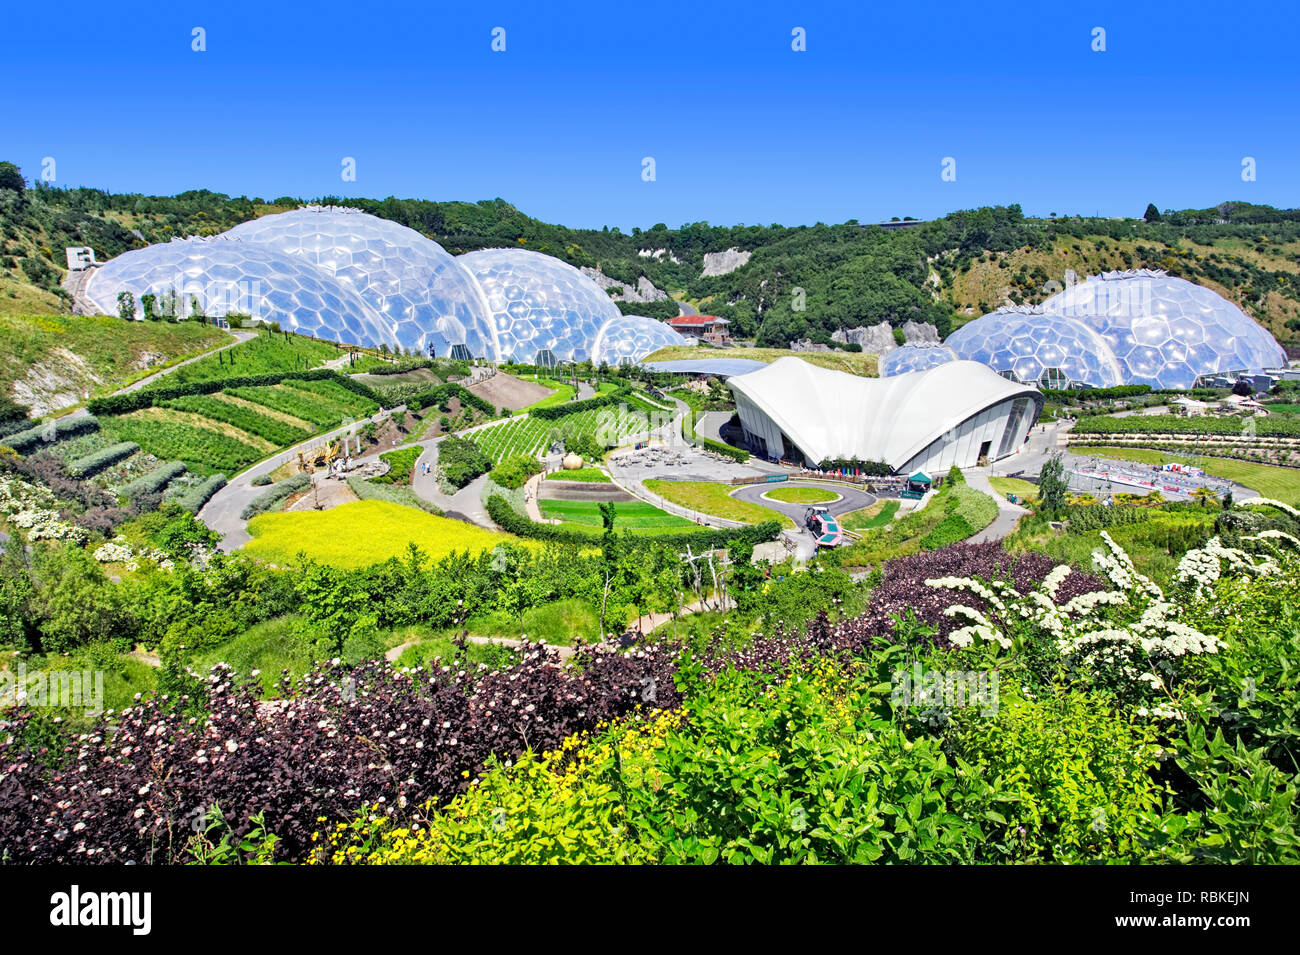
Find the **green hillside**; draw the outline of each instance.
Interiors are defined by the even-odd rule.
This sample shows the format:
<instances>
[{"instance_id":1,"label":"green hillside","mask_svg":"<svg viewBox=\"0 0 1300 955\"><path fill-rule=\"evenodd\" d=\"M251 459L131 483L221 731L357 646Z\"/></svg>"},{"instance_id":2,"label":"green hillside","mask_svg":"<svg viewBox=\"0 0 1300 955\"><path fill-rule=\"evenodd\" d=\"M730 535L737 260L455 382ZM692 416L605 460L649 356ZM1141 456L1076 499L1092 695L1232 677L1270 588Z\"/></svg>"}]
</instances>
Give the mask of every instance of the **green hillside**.
<instances>
[{"instance_id":1,"label":"green hillside","mask_svg":"<svg viewBox=\"0 0 1300 955\"><path fill-rule=\"evenodd\" d=\"M910 320L933 323L942 333L1001 304L1040 302L1071 269L1081 276L1112 268L1160 268L1208 286L1239 304L1285 343L1300 345L1300 212L1228 201L1212 209L1157 212L1145 218L1025 217L1018 205L962 211L907 228L884 229L850 220L839 225L721 227L702 222L671 229L661 222L648 229L574 229L535 220L500 198L473 203L326 197L310 201L349 205L415 228L455 253L500 246L534 249L632 284L641 276L701 310L730 319L734 336L777 348L804 337L826 342L834 330L887 321L896 326ZM37 186L20 191L0 187L0 314L59 310L64 245L92 245L101 259L174 236L215 234L245 220L298 206L298 198L230 197L202 189L165 197ZM729 249L753 253L747 264L725 275L703 276L705 254ZM668 318L678 307L671 302L619 303L624 310Z\"/></svg>"}]
</instances>

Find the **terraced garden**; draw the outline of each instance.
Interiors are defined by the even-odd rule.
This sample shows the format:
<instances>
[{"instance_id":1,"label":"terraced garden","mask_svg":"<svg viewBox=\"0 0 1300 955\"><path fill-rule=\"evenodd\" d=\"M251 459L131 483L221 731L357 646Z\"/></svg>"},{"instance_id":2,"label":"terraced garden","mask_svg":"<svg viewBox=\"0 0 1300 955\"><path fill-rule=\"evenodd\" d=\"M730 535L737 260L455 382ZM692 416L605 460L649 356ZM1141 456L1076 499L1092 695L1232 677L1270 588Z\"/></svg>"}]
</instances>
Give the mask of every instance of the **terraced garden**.
<instances>
[{"instance_id":1,"label":"terraced garden","mask_svg":"<svg viewBox=\"0 0 1300 955\"><path fill-rule=\"evenodd\" d=\"M349 389L337 381L289 379L276 385L235 387L208 395L189 395L168 399L154 406L121 415L101 417L102 438L97 439L101 447L113 442L136 442L146 454L184 462L191 471L203 475L217 473L232 474L280 449L297 444L319 431L330 429L348 420L365 417L378 410L378 403Z\"/></svg>"}]
</instances>

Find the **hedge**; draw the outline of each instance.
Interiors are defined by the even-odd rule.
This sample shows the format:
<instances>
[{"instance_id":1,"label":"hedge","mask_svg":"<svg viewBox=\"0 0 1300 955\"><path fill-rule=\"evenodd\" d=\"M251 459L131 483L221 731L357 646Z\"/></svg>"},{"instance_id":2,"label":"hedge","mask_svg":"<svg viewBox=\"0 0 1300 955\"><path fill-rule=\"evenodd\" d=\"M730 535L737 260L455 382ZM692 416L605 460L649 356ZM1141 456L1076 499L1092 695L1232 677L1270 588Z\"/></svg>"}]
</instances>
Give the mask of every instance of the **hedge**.
<instances>
[{"instance_id":1,"label":"hedge","mask_svg":"<svg viewBox=\"0 0 1300 955\"><path fill-rule=\"evenodd\" d=\"M184 509L193 513L198 513L211 497L217 493L226 483L226 477L221 474L215 474L176 498L176 502Z\"/></svg>"},{"instance_id":2,"label":"hedge","mask_svg":"<svg viewBox=\"0 0 1300 955\"><path fill-rule=\"evenodd\" d=\"M240 515L242 520L248 520L256 516L271 510L289 498L292 494L311 486L312 480L309 475L298 474L281 481L256 497L243 509Z\"/></svg>"},{"instance_id":3,"label":"hedge","mask_svg":"<svg viewBox=\"0 0 1300 955\"><path fill-rule=\"evenodd\" d=\"M629 389L619 389L613 392L563 404L531 409L529 413L530 417L546 420L556 420L570 415L577 414L590 410L626 402L629 396Z\"/></svg>"},{"instance_id":4,"label":"hedge","mask_svg":"<svg viewBox=\"0 0 1300 955\"><path fill-rule=\"evenodd\" d=\"M1300 437L1300 420L1276 416L1246 419L1239 417L1184 417L1168 415L1135 415L1121 418L1102 416L1092 416L1081 419L1073 429L1072 434L1182 434L1241 435L1251 422L1257 436Z\"/></svg>"},{"instance_id":5,"label":"hedge","mask_svg":"<svg viewBox=\"0 0 1300 955\"><path fill-rule=\"evenodd\" d=\"M332 380L353 392L381 405L382 399L370 387L329 369L314 369L306 371L242 376L188 383L176 386L147 389L92 400L86 407L94 414L120 415L144 409L167 401L191 396L212 394L231 388L275 385L287 380Z\"/></svg>"},{"instance_id":6,"label":"hedge","mask_svg":"<svg viewBox=\"0 0 1300 955\"><path fill-rule=\"evenodd\" d=\"M82 478L91 476L134 454L140 447L136 442L125 441L110 446L82 457L75 459L68 464L68 472L76 477Z\"/></svg>"},{"instance_id":7,"label":"hedge","mask_svg":"<svg viewBox=\"0 0 1300 955\"><path fill-rule=\"evenodd\" d=\"M128 498L133 498L139 495L157 493L186 471L186 465L180 461L170 461L162 464L130 482L117 488L117 493Z\"/></svg>"},{"instance_id":8,"label":"hedge","mask_svg":"<svg viewBox=\"0 0 1300 955\"><path fill-rule=\"evenodd\" d=\"M688 545L696 549L726 548L732 542L743 540L755 545L777 539L781 532L781 524L775 520L732 529L705 527L695 530L649 535L623 535L623 539L635 545L682 547ZM518 536L552 542L589 547L593 544L593 535L564 529L554 525L537 523L515 510L503 496L494 494L489 497L487 504L488 514L494 522L507 532Z\"/></svg>"},{"instance_id":9,"label":"hedge","mask_svg":"<svg viewBox=\"0 0 1300 955\"><path fill-rule=\"evenodd\" d=\"M739 463L744 463L748 461L750 456L748 452L714 440L702 437L695 433L693 426L690 422L690 412L682 416L682 436L688 443L725 456Z\"/></svg>"},{"instance_id":10,"label":"hedge","mask_svg":"<svg viewBox=\"0 0 1300 955\"><path fill-rule=\"evenodd\" d=\"M45 444L57 442L72 437L97 431L101 427L98 421L92 414L82 416L61 418L51 423L43 423L12 435L5 440L5 444L20 454L25 454L38 449Z\"/></svg>"},{"instance_id":11,"label":"hedge","mask_svg":"<svg viewBox=\"0 0 1300 955\"><path fill-rule=\"evenodd\" d=\"M358 476L351 476L346 479L348 485L356 496L362 500L375 499L420 509L437 516L444 516L442 509L418 496L409 485L378 484Z\"/></svg>"}]
</instances>

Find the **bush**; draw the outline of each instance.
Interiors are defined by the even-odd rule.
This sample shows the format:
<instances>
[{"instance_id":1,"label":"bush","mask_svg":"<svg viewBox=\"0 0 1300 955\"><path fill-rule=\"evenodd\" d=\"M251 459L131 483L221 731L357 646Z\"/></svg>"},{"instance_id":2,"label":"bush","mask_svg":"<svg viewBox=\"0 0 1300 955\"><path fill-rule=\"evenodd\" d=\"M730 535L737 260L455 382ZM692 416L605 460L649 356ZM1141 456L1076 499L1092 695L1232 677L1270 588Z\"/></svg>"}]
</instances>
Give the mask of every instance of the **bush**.
<instances>
[{"instance_id":1,"label":"bush","mask_svg":"<svg viewBox=\"0 0 1300 955\"><path fill-rule=\"evenodd\" d=\"M290 496L311 486L313 482L311 476L304 474L298 474L281 481L256 497L242 510L240 516L242 520L249 520L258 515L271 511L287 500Z\"/></svg>"},{"instance_id":2,"label":"bush","mask_svg":"<svg viewBox=\"0 0 1300 955\"><path fill-rule=\"evenodd\" d=\"M87 406L92 414L122 415L186 397L208 395L228 389L248 387L266 387L289 381L313 382L320 381L331 382L371 402L379 403L379 397L373 390L361 383L328 369L316 369L299 372L279 372L247 376L235 376L193 382L172 386L141 389L130 393L113 395L91 400Z\"/></svg>"},{"instance_id":3,"label":"bush","mask_svg":"<svg viewBox=\"0 0 1300 955\"><path fill-rule=\"evenodd\" d=\"M389 464L390 468L388 472L373 479L373 483L384 484L410 485L412 478L412 472L417 461L423 452L423 447L413 446L382 453L379 457Z\"/></svg>"},{"instance_id":4,"label":"bush","mask_svg":"<svg viewBox=\"0 0 1300 955\"><path fill-rule=\"evenodd\" d=\"M89 477L136 453L139 449L139 445L133 442L128 441L115 444L88 455L75 459L68 464L69 473L77 477Z\"/></svg>"},{"instance_id":5,"label":"bush","mask_svg":"<svg viewBox=\"0 0 1300 955\"><path fill-rule=\"evenodd\" d=\"M507 457L491 471L492 480L503 487L513 490L517 490L525 484L529 478L541 472L543 466L536 458L526 455L517 454Z\"/></svg>"},{"instance_id":6,"label":"bush","mask_svg":"<svg viewBox=\"0 0 1300 955\"><path fill-rule=\"evenodd\" d=\"M375 499L420 509L438 516L443 516L444 512L435 505L418 496L409 485L383 484L351 475L347 480L348 485L359 499L366 500Z\"/></svg>"},{"instance_id":7,"label":"bush","mask_svg":"<svg viewBox=\"0 0 1300 955\"><path fill-rule=\"evenodd\" d=\"M176 498L176 503L187 511L197 514L213 495L226 485L226 477L220 473L211 476Z\"/></svg>"},{"instance_id":8,"label":"bush","mask_svg":"<svg viewBox=\"0 0 1300 955\"><path fill-rule=\"evenodd\" d=\"M91 433L99 430L100 424L94 416L88 415L62 417L52 422L41 424L9 436L5 441L6 445L20 454L27 454L39 449L43 445L60 441L76 436Z\"/></svg>"},{"instance_id":9,"label":"bush","mask_svg":"<svg viewBox=\"0 0 1300 955\"><path fill-rule=\"evenodd\" d=\"M272 482L270 472L266 472L253 477L250 481L250 486L269 486Z\"/></svg>"},{"instance_id":10,"label":"bush","mask_svg":"<svg viewBox=\"0 0 1300 955\"><path fill-rule=\"evenodd\" d=\"M438 469L441 475L449 484L458 489L463 488L480 475L486 473L492 466L491 460L478 446L473 440L450 435L443 439L438 446Z\"/></svg>"},{"instance_id":11,"label":"bush","mask_svg":"<svg viewBox=\"0 0 1300 955\"><path fill-rule=\"evenodd\" d=\"M170 461L162 464L136 479L118 488L117 493L130 499L135 499L143 495L148 495L160 493L168 484L186 471L185 463L178 461Z\"/></svg>"}]
</instances>

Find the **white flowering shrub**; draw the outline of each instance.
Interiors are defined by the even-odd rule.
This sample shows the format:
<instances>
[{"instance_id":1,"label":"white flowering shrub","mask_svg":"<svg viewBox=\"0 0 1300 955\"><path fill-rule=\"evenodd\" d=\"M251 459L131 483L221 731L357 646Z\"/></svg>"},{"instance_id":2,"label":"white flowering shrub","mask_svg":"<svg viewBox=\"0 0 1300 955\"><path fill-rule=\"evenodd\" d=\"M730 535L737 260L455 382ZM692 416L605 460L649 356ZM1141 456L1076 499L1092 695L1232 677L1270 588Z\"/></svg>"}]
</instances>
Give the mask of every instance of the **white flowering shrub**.
<instances>
[{"instance_id":1,"label":"white flowering shrub","mask_svg":"<svg viewBox=\"0 0 1300 955\"><path fill-rule=\"evenodd\" d=\"M1217 652L1224 644L1185 622L1184 617L1193 603L1205 599L1205 588L1225 574L1259 575L1277 571L1274 558L1257 558L1242 551L1223 547L1216 539L1184 557L1176 580L1188 582L1186 591L1170 596L1155 582L1137 570L1128 554L1103 530L1106 549L1094 553L1094 568L1110 582L1111 588L1084 593L1059 603L1057 591L1072 571L1068 565L1056 566L1036 589L1023 594L1007 582L950 577L926 579L926 586L977 595L989 606L986 613L958 603L948 607L943 614L966 623L947 637L956 648L967 649L984 643L996 653L1020 649L1042 658L1044 648L1060 667L1096 686L1110 689L1124 697L1151 705L1149 711L1160 717L1179 717L1174 692L1183 660ZM1146 705L1138 713L1147 716Z\"/></svg>"},{"instance_id":2,"label":"white flowering shrub","mask_svg":"<svg viewBox=\"0 0 1300 955\"><path fill-rule=\"evenodd\" d=\"M137 550L120 534L112 540L103 544L93 552L94 559L101 563L122 563L128 571L138 570L141 560L149 560L165 571L173 569L175 563L163 551L148 549Z\"/></svg>"},{"instance_id":3,"label":"white flowering shrub","mask_svg":"<svg viewBox=\"0 0 1300 955\"><path fill-rule=\"evenodd\" d=\"M0 514L15 527L23 531L29 541L63 539L84 543L85 539L84 531L62 518L57 508L57 500L49 490L41 486L29 483L8 473L0 473Z\"/></svg>"}]
</instances>

